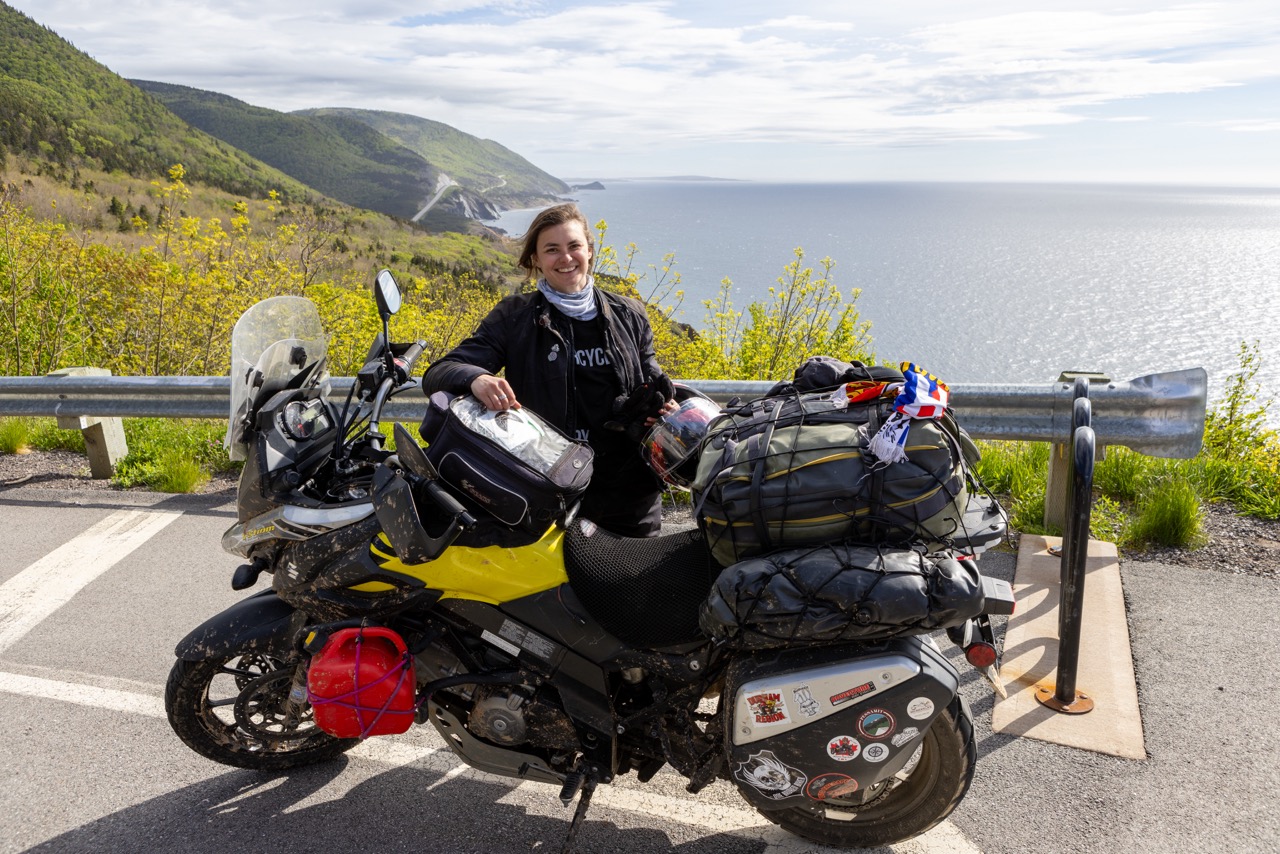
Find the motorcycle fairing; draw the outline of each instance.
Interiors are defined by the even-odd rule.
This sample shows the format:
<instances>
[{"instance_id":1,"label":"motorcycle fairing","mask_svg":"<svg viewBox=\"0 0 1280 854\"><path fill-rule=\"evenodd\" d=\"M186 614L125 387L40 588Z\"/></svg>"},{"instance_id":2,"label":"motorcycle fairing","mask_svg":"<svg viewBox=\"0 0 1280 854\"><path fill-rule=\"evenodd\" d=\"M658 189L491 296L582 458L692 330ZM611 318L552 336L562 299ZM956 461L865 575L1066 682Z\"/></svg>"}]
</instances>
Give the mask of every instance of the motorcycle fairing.
<instances>
[{"instance_id":1,"label":"motorcycle fairing","mask_svg":"<svg viewBox=\"0 0 1280 854\"><path fill-rule=\"evenodd\" d=\"M912 636L872 647L828 647L756 656L734 663L727 678L733 720L727 731L728 770L745 797L759 808L768 810L798 807L819 811L827 798L845 798L894 776L911 762L925 732L956 695L959 675L941 653L922 636Z\"/></svg>"},{"instance_id":2,"label":"motorcycle fairing","mask_svg":"<svg viewBox=\"0 0 1280 854\"><path fill-rule=\"evenodd\" d=\"M247 417L259 408L263 400L282 389L308 383L321 386L326 384L327 375L324 371L327 339L315 305L306 297L280 296L263 300L246 310L237 321L231 336L230 404L228 428L224 443L232 460L244 460L248 451L245 432Z\"/></svg>"},{"instance_id":3,"label":"motorcycle fairing","mask_svg":"<svg viewBox=\"0 0 1280 854\"><path fill-rule=\"evenodd\" d=\"M372 502L361 502L314 508L295 505L280 505L245 522L237 522L224 533L221 546L226 551L248 557L254 545L273 539L304 540L360 521L375 513Z\"/></svg>"},{"instance_id":4,"label":"motorcycle fairing","mask_svg":"<svg viewBox=\"0 0 1280 854\"><path fill-rule=\"evenodd\" d=\"M516 548L493 546L479 548L455 546L446 550L438 559L424 563L406 564L394 552L381 536L370 545L373 558L385 572L441 592L441 599L468 599L494 605L553 589L567 581L563 553L564 532L553 525L537 542ZM377 592L377 588L371 586L367 592Z\"/></svg>"}]
</instances>

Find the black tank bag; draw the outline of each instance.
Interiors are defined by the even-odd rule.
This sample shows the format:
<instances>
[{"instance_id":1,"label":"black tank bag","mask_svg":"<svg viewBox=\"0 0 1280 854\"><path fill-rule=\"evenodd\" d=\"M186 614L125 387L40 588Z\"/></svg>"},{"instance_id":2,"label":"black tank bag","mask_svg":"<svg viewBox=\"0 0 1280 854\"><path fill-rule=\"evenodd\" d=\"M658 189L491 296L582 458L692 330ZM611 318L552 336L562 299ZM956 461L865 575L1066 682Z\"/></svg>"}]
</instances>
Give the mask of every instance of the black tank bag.
<instances>
[{"instance_id":1,"label":"black tank bag","mask_svg":"<svg viewBox=\"0 0 1280 854\"><path fill-rule=\"evenodd\" d=\"M426 455L452 490L474 508L487 512L507 526L517 527L537 535L563 519L584 493L593 474L593 451L586 443L573 440L527 408L492 413L471 395L455 396L444 391L432 394L419 434L427 444Z\"/></svg>"}]
</instances>

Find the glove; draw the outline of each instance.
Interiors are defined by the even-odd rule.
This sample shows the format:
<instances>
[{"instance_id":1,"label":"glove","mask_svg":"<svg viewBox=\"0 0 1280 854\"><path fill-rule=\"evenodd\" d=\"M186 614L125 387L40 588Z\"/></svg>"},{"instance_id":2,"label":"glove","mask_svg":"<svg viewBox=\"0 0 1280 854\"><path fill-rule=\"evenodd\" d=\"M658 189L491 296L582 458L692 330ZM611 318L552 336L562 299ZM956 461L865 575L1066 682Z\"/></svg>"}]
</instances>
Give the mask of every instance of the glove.
<instances>
[{"instance_id":1,"label":"glove","mask_svg":"<svg viewBox=\"0 0 1280 854\"><path fill-rule=\"evenodd\" d=\"M675 389L670 379L664 374L660 374L656 377L636 387L629 395L620 395L613 404L613 417L603 425L608 429L624 432L630 438L637 442L641 442L649 428L646 421L659 415L664 404L669 400L674 398Z\"/></svg>"}]
</instances>

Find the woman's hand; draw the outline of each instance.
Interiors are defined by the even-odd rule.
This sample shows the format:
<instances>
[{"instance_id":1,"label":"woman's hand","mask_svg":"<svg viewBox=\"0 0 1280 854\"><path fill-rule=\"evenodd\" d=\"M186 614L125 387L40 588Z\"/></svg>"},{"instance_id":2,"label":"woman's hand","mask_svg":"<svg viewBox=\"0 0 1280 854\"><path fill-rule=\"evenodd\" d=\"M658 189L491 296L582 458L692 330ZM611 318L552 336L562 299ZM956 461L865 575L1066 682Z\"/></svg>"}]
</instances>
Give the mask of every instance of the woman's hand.
<instances>
[{"instance_id":1,"label":"woman's hand","mask_svg":"<svg viewBox=\"0 0 1280 854\"><path fill-rule=\"evenodd\" d=\"M487 409L497 411L521 408L513 390L505 379L491 375L483 375L473 380L470 387L472 393Z\"/></svg>"},{"instance_id":2,"label":"woman's hand","mask_svg":"<svg viewBox=\"0 0 1280 854\"><path fill-rule=\"evenodd\" d=\"M669 414L675 411L679 408L679 404L673 399L668 399L661 407L658 414L647 418L644 424L646 428L652 427L661 417Z\"/></svg>"}]
</instances>

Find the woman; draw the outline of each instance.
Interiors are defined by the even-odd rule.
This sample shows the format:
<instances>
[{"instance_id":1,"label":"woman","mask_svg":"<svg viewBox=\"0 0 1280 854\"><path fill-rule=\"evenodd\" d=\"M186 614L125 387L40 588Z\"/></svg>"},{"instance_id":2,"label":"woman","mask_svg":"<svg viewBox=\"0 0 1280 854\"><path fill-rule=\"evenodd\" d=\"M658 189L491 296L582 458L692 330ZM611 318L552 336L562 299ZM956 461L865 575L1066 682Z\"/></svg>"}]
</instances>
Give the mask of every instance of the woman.
<instances>
[{"instance_id":1,"label":"woman","mask_svg":"<svg viewBox=\"0 0 1280 854\"><path fill-rule=\"evenodd\" d=\"M595 287L592 272L595 241L586 219L574 204L562 204L542 211L527 229L518 263L538 283L535 291L506 297L486 316L474 333L426 371L423 382L427 395L441 390L462 394L469 391L491 411L527 406L571 436L588 442L595 452L594 477L583 499L583 516L616 533L631 536L654 536L661 527L661 483L640 458L638 443L646 426L662 413L674 408L673 387L656 362L651 328L642 303Z\"/></svg>"}]
</instances>

